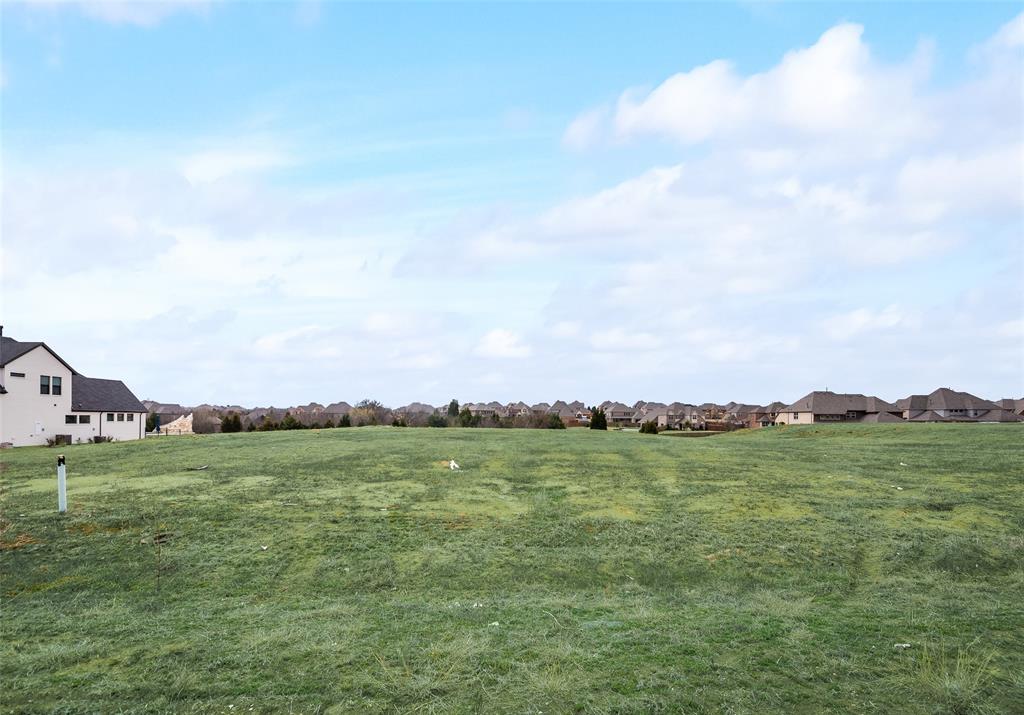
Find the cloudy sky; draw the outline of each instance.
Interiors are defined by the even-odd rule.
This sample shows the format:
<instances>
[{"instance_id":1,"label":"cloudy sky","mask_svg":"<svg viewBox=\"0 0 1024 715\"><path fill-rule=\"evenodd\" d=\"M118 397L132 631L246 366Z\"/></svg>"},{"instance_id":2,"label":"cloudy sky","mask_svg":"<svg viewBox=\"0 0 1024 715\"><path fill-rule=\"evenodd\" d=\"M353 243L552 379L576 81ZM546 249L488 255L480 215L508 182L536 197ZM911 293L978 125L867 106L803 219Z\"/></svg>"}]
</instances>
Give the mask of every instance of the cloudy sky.
<instances>
[{"instance_id":1,"label":"cloudy sky","mask_svg":"<svg viewBox=\"0 0 1024 715\"><path fill-rule=\"evenodd\" d=\"M39 2L1 4L2 222L0 312L6 336L45 341L85 375L123 378L139 397L186 403L290 404L374 398L389 404L459 400L790 401L813 389L872 393L890 400L947 385L993 398L1024 396L1024 17L1015 3L967 4L509 5L173 2L169 3Z\"/></svg>"}]
</instances>

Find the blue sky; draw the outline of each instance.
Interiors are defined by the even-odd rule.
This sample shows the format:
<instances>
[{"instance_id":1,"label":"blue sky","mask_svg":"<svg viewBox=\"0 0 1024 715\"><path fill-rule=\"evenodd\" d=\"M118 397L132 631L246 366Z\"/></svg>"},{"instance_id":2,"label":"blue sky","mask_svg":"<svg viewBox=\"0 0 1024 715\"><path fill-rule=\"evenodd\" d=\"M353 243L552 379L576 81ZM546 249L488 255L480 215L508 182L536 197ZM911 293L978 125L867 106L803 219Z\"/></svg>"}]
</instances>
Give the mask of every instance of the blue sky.
<instances>
[{"instance_id":1,"label":"blue sky","mask_svg":"<svg viewBox=\"0 0 1024 715\"><path fill-rule=\"evenodd\" d=\"M0 307L6 335L47 341L85 374L124 378L139 396L169 401L278 405L370 397L386 401L617 399L791 401L813 388L872 393L891 399L945 385L995 398L1024 395L1024 97L1022 93L1024 22L1016 4L583 4L114 3L37 1L1 4L0 106L3 182Z\"/></svg>"}]
</instances>

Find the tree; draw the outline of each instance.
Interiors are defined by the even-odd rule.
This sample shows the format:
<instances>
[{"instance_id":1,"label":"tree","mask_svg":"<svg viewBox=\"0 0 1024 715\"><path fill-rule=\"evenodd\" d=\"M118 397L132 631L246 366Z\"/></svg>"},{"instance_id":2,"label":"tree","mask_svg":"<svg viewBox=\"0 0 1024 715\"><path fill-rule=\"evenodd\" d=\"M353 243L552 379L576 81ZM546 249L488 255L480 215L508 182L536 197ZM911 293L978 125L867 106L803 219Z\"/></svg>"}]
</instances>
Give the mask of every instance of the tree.
<instances>
[{"instance_id":1,"label":"tree","mask_svg":"<svg viewBox=\"0 0 1024 715\"><path fill-rule=\"evenodd\" d=\"M220 421L215 413L210 410L204 409L193 412L193 419L192 428L194 433L199 434L207 434L216 432L220 424Z\"/></svg>"},{"instance_id":2,"label":"tree","mask_svg":"<svg viewBox=\"0 0 1024 715\"><path fill-rule=\"evenodd\" d=\"M452 399L449 404L447 410L447 415L450 417L458 417L460 413L460 409L458 400Z\"/></svg>"},{"instance_id":3,"label":"tree","mask_svg":"<svg viewBox=\"0 0 1024 715\"><path fill-rule=\"evenodd\" d=\"M359 402L351 411L351 420L358 426L387 424L390 422L389 415L389 410L376 400L364 399Z\"/></svg>"},{"instance_id":4,"label":"tree","mask_svg":"<svg viewBox=\"0 0 1024 715\"><path fill-rule=\"evenodd\" d=\"M285 415L280 424L280 429L287 430L303 429L305 427L297 419L288 412L286 412Z\"/></svg>"},{"instance_id":5,"label":"tree","mask_svg":"<svg viewBox=\"0 0 1024 715\"><path fill-rule=\"evenodd\" d=\"M591 414L590 429L595 430L607 430L607 420L605 412L601 407L591 407Z\"/></svg>"},{"instance_id":6,"label":"tree","mask_svg":"<svg viewBox=\"0 0 1024 715\"><path fill-rule=\"evenodd\" d=\"M641 426L639 432L645 434L653 434L657 435L659 432L657 422L653 420L643 422Z\"/></svg>"},{"instance_id":7,"label":"tree","mask_svg":"<svg viewBox=\"0 0 1024 715\"><path fill-rule=\"evenodd\" d=\"M457 419L459 426L464 427L479 427L482 422L482 417L478 414L473 414L468 407L463 407L458 414Z\"/></svg>"},{"instance_id":8,"label":"tree","mask_svg":"<svg viewBox=\"0 0 1024 715\"><path fill-rule=\"evenodd\" d=\"M348 413L346 413L341 416L338 423L338 427L351 427L351 419Z\"/></svg>"},{"instance_id":9,"label":"tree","mask_svg":"<svg viewBox=\"0 0 1024 715\"><path fill-rule=\"evenodd\" d=\"M146 432L152 432L156 429L156 425L157 417L156 413L150 412L147 416L146 420L146 424L145 428Z\"/></svg>"},{"instance_id":10,"label":"tree","mask_svg":"<svg viewBox=\"0 0 1024 715\"><path fill-rule=\"evenodd\" d=\"M242 431L242 425L240 416L235 411L221 417L220 427L222 433L234 433Z\"/></svg>"},{"instance_id":11,"label":"tree","mask_svg":"<svg viewBox=\"0 0 1024 715\"><path fill-rule=\"evenodd\" d=\"M323 425L324 429L330 429L335 428L335 424L333 420L334 419L328 418Z\"/></svg>"},{"instance_id":12,"label":"tree","mask_svg":"<svg viewBox=\"0 0 1024 715\"><path fill-rule=\"evenodd\" d=\"M551 413L548 418L546 427L549 429L566 429L566 427L559 415L555 413Z\"/></svg>"},{"instance_id":13,"label":"tree","mask_svg":"<svg viewBox=\"0 0 1024 715\"><path fill-rule=\"evenodd\" d=\"M448 420L443 416L434 412L428 417L427 422L428 427L444 428L448 427Z\"/></svg>"}]
</instances>

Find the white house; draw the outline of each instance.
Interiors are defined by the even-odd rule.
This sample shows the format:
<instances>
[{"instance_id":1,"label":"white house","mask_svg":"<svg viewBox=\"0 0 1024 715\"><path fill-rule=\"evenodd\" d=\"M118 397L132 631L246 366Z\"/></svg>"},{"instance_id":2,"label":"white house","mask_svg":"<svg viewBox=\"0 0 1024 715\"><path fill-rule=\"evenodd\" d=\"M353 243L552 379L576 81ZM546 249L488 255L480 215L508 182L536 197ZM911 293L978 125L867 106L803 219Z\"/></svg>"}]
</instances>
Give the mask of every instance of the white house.
<instances>
[{"instance_id":1,"label":"white house","mask_svg":"<svg viewBox=\"0 0 1024 715\"><path fill-rule=\"evenodd\" d=\"M146 409L122 381L88 378L78 373L43 342L20 342L3 336L0 325L0 444L14 446L41 445L61 436L73 443L92 441L94 437L109 437L116 441L142 439L145 434Z\"/></svg>"}]
</instances>

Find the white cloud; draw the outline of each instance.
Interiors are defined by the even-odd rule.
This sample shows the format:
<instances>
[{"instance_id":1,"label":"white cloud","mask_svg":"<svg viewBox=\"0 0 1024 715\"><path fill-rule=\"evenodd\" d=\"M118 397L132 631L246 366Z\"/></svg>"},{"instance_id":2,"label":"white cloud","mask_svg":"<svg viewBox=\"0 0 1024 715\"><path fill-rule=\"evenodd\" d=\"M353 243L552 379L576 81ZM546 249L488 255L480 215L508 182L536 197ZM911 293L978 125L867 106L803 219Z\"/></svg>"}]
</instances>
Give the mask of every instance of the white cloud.
<instances>
[{"instance_id":1,"label":"white cloud","mask_svg":"<svg viewBox=\"0 0 1024 715\"><path fill-rule=\"evenodd\" d=\"M551 336L560 339L572 339L577 337L581 333L582 325L577 321L560 321L550 326L548 332Z\"/></svg>"},{"instance_id":2,"label":"white cloud","mask_svg":"<svg viewBox=\"0 0 1024 715\"><path fill-rule=\"evenodd\" d=\"M475 350L475 354L488 358L526 358L532 354L531 348L522 342L521 336L514 332L501 328L491 330L482 337Z\"/></svg>"},{"instance_id":3,"label":"white cloud","mask_svg":"<svg viewBox=\"0 0 1024 715\"><path fill-rule=\"evenodd\" d=\"M78 5L83 13L91 18L115 25L130 25L142 27L154 27L173 15L182 12L197 14L202 14L208 11L212 4L210 0L80 0L68 3Z\"/></svg>"},{"instance_id":4,"label":"white cloud","mask_svg":"<svg viewBox=\"0 0 1024 715\"><path fill-rule=\"evenodd\" d=\"M823 326L827 335L834 340L845 341L861 338L863 334L877 331L897 329L907 329L913 325L914 319L897 305L890 305L880 310L876 311L865 308L861 308L832 316L823 321Z\"/></svg>"},{"instance_id":5,"label":"white cloud","mask_svg":"<svg viewBox=\"0 0 1024 715\"><path fill-rule=\"evenodd\" d=\"M816 137L835 141L838 137L868 141L879 151L887 152L900 142L918 138L932 130L928 114L913 101L919 85L928 73L928 49L925 45L903 65L887 66L875 61L862 37L863 27L855 24L840 24L826 31L813 46L788 52L777 65L764 72L742 77L728 60L716 60L670 77L652 90L628 90L618 99L610 125L618 139L626 139L646 135L666 136L685 144L742 136L766 147ZM589 110L572 121L563 142L577 150L595 144L606 131L601 110Z\"/></svg>"},{"instance_id":6,"label":"white cloud","mask_svg":"<svg viewBox=\"0 0 1024 715\"><path fill-rule=\"evenodd\" d=\"M562 143L565 148L578 151L589 148L598 142L605 132L609 116L609 110L605 107L600 107L582 113L571 122L563 134Z\"/></svg>"},{"instance_id":7,"label":"white cloud","mask_svg":"<svg viewBox=\"0 0 1024 715\"><path fill-rule=\"evenodd\" d=\"M191 154L181 159L179 163L181 173L190 183L195 184L214 182L233 175L284 167L293 163L292 159L281 152L268 150L245 151L216 150Z\"/></svg>"}]
</instances>

